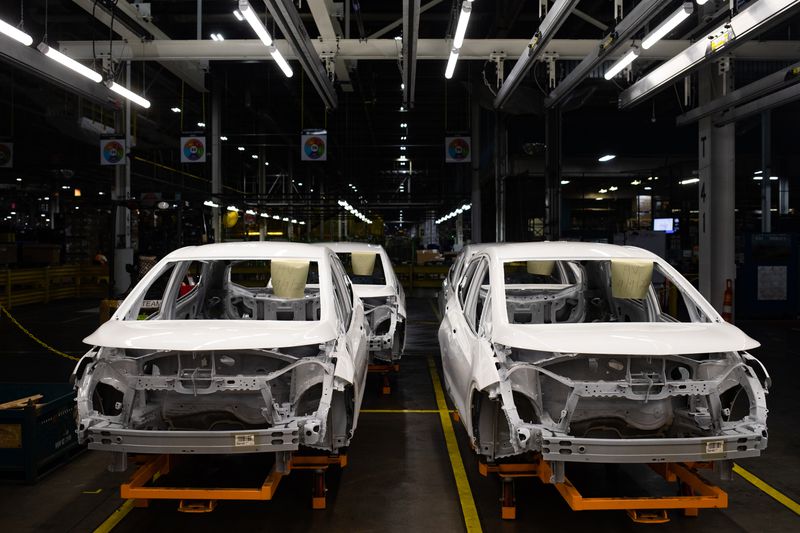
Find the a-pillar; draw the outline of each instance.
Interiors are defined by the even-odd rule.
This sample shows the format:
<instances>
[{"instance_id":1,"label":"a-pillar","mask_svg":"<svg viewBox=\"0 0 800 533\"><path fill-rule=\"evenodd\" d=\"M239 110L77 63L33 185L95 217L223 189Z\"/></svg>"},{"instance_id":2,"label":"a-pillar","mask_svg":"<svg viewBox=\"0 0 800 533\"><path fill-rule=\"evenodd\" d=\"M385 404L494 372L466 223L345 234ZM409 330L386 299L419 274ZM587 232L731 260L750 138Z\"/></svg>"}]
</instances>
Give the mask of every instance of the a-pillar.
<instances>
[{"instance_id":1,"label":"a-pillar","mask_svg":"<svg viewBox=\"0 0 800 533\"><path fill-rule=\"evenodd\" d=\"M712 123L713 116L699 120L699 181L698 186L699 206L699 290L718 311L722 311L726 279L735 280L735 226L734 222L735 186L735 123L716 128ZM703 105L723 95L733 87L731 73L720 74L717 63L703 67L698 73L699 87L699 105Z\"/></svg>"}]
</instances>

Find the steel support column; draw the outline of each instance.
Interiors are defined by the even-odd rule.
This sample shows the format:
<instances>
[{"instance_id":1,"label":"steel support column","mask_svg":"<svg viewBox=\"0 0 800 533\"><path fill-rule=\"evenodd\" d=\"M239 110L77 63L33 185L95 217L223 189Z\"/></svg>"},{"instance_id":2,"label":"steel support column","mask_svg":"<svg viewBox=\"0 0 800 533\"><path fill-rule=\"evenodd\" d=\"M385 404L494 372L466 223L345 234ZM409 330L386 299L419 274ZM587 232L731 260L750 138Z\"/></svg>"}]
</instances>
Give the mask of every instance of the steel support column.
<instances>
[{"instance_id":1,"label":"steel support column","mask_svg":"<svg viewBox=\"0 0 800 533\"><path fill-rule=\"evenodd\" d=\"M506 120L504 114L496 110L495 115L494 146L495 164L495 242L505 242L505 181L507 174L508 164L507 141Z\"/></svg>"},{"instance_id":2,"label":"steel support column","mask_svg":"<svg viewBox=\"0 0 800 533\"><path fill-rule=\"evenodd\" d=\"M705 117L699 121L699 262L699 291L721 312L726 279L735 280L734 244L735 234L734 223L735 187L735 124L718 127L713 126L713 117ZM713 64L701 67L698 77L700 105L704 105L723 95L723 76L718 75L717 66ZM732 90L732 75L725 77L729 86L727 90Z\"/></svg>"},{"instance_id":3,"label":"steel support column","mask_svg":"<svg viewBox=\"0 0 800 533\"><path fill-rule=\"evenodd\" d=\"M131 169L132 161L130 155L132 151L131 122L131 101L126 99L124 107L124 126L126 145L126 152L125 165L115 167L115 185L113 193L113 199L116 205L115 219L114 262L114 293L122 295L135 281L128 272L126 266L133 265L133 250L131 244L131 213L125 202L130 199ZM131 75L131 65L129 60L126 64L126 87L130 89Z\"/></svg>"},{"instance_id":4,"label":"steel support column","mask_svg":"<svg viewBox=\"0 0 800 533\"><path fill-rule=\"evenodd\" d=\"M545 188L546 192L545 201L545 221L544 230L546 240L558 240L561 236L560 220L561 216L561 182L562 136L562 119L560 106L555 106L548 109L545 116L546 126Z\"/></svg>"},{"instance_id":5,"label":"steel support column","mask_svg":"<svg viewBox=\"0 0 800 533\"><path fill-rule=\"evenodd\" d=\"M220 139L222 128L221 120L222 112L222 97L223 87L222 80L215 76L213 82L211 104L211 131L212 137L211 142L212 200L216 205L221 205L221 196L223 192L222 179L222 148ZM222 236L221 217L224 210L224 206L212 208L212 223L214 242L222 242Z\"/></svg>"},{"instance_id":6,"label":"steel support column","mask_svg":"<svg viewBox=\"0 0 800 533\"><path fill-rule=\"evenodd\" d=\"M772 165L771 161L772 157L771 130L771 111L768 110L761 113L761 133L762 165L761 196L761 231L764 233L771 233L771 187Z\"/></svg>"},{"instance_id":7,"label":"steel support column","mask_svg":"<svg viewBox=\"0 0 800 533\"><path fill-rule=\"evenodd\" d=\"M481 109L479 101L479 92L480 88L477 84L473 84L471 94L471 133L472 137L471 176L471 234L470 239L472 243L478 243L482 242L482 214L481 195L480 172L480 156L481 152L480 135L480 119Z\"/></svg>"}]
</instances>

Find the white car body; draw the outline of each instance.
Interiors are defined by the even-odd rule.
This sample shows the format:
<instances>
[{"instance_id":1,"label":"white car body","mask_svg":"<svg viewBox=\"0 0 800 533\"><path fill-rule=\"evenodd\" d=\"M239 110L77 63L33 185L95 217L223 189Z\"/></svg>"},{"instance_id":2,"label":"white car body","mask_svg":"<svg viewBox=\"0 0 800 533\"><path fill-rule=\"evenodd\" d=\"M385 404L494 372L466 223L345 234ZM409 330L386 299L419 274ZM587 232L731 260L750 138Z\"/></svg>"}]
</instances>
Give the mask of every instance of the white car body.
<instances>
[{"instance_id":1,"label":"white car body","mask_svg":"<svg viewBox=\"0 0 800 533\"><path fill-rule=\"evenodd\" d=\"M371 276L356 276L348 269L356 293L362 300L370 328L369 339L370 353L374 362L395 362L401 358L405 344L406 306L404 290L395 273L390 258L382 246L373 244L353 242L332 242L320 244L331 249L346 263L346 254L359 253L369 254L374 253L380 260L381 273Z\"/></svg>"},{"instance_id":2,"label":"white car body","mask_svg":"<svg viewBox=\"0 0 800 533\"><path fill-rule=\"evenodd\" d=\"M93 347L79 362L73 375L78 393L79 438L92 449L126 453L225 453L290 452L306 447L334 452L348 445L356 427L367 373L367 342L365 313L336 254L325 248L306 244L253 242L203 245L175 250L153 267L122 303L112 318L84 340ZM306 265L305 278L298 274L292 296L285 296L273 287L279 264ZM159 295L156 312L142 320L147 299Z\"/></svg>"},{"instance_id":3,"label":"white car body","mask_svg":"<svg viewBox=\"0 0 800 533\"><path fill-rule=\"evenodd\" d=\"M642 463L694 461L723 461L759 455L767 446L765 395L770 379L761 363L745 351L760 345L721 317L696 289L666 262L648 251L631 247L586 243L544 242L488 246L473 254L457 286L449 294L439 336L446 387L477 453L492 460L535 452L554 464L557 477L563 479L563 462ZM670 281L664 292L686 313L662 310L653 282L657 279ZM621 275L630 266L651 274ZM642 294L620 296L638 283ZM544 268L551 268L549 275L539 273Z\"/></svg>"},{"instance_id":4,"label":"white car body","mask_svg":"<svg viewBox=\"0 0 800 533\"><path fill-rule=\"evenodd\" d=\"M451 294L463 275L470 258L477 252L490 245L486 244L469 244L464 246L453 262L449 270L447 275L442 282L442 286L438 294L438 305L440 316L444 316L446 306Z\"/></svg>"}]
</instances>

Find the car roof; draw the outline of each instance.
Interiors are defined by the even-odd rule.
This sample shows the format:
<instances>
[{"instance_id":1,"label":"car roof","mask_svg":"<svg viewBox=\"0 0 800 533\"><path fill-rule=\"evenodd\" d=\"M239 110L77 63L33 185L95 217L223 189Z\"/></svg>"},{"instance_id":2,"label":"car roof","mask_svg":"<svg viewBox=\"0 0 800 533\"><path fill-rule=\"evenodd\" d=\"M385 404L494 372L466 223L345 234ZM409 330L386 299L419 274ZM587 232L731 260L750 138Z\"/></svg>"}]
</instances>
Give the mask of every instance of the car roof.
<instances>
[{"instance_id":1,"label":"car roof","mask_svg":"<svg viewBox=\"0 0 800 533\"><path fill-rule=\"evenodd\" d=\"M379 253L384 250L381 245L361 242L327 242L323 243L319 243L319 245L328 247L335 252L372 252Z\"/></svg>"},{"instance_id":2,"label":"car roof","mask_svg":"<svg viewBox=\"0 0 800 533\"><path fill-rule=\"evenodd\" d=\"M649 251L637 247L598 243L558 241L542 241L544 242L510 243L491 245L482 248L478 252L487 253L490 257L500 261L519 260L552 259L601 259L623 258L659 260L658 256Z\"/></svg>"},{"instance_id":3,"label":"car roof","mask_svg":"<svg viewBox=\"0 0 800 533\"><path fill-rule=\"evenodd\" d=\"M186 247L173 251L164 258L168 260L215 259L242 259L275 258L283 257L287 258L321 260L328 256L324 247L304 243L286 242L256 242L242 242L218 243Z\"/></svg>"}]
</instances>

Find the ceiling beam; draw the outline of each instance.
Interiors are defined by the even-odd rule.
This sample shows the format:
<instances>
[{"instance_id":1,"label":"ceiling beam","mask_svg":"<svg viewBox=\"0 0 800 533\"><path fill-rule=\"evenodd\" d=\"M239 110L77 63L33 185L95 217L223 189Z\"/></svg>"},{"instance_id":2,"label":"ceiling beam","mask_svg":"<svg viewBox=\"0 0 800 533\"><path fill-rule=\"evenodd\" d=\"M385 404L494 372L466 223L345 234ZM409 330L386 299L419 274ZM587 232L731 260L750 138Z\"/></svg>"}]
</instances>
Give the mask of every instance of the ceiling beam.
<instances>
[{"instance_id":1,"label":"ceiling beam","mask_svg":"<svg viewBox=\"0 0 800 533\"><path fill-rule=\"evenodd\" d=\"M396 28L402 25L403 21L403 18L400 18L385 26L379 30L368 36L367 35L367 39L377 39ZM420 14L424 13L431 8L443 2L445 0L432 0L425 4L420 7Z\"/></svg>"},{"instance_id":2,"label":"ceiling beam","mask_svg":"<svg viewBox=\"0 0 800 533\"><path fill-rule=\"evenodd\" d=\"M331 0L308 0L308 4L315 23L319 32L319 36L323 41L327 40L333 43L343 36L339 23L332 15L332 4ZM339 58L335 47L330 47L333 49L324 53L327 54L336 55L335 60L335 75L343 91L348 92L353 92L353 87L348 67L344 59Z\"/></svg>"},{"instance_id":3,"label":"ceiling beam","mask_svg":"<svg viewBox=\"0 0 800 533\"><path fill-rule=\"evenodd\" d=\"M795 101L800 100L800 85L794 84L785 88L729 110L723 113L720 117L713 120L714 126L723 126L761 113L787 104Z\"/></svg>"},{"instance_id":4,"label":"ceiling beam","mask_svg":"<svg viewBox=\"0 0 800 533\"><path fill-rule=\"evenodd\" d=\"M794 84L800 81L800 63L795 63L763 78L731 92L704 105L695 108L683 114L676 117L676 125L681 126L691 124L701 119L727 110L736 106L740 106L746 103Z\"/></svg>"},{"instance_id":5,"label":"ceiling beam","mask_svg":"<svg viewBox=\"0 0 800 533\"><path fill-rule=\"evenodd\" d=\"M523 80L534 63L544 52L549 42L568 17L573 9L577 4L579 0L555 0L547 14L519 57L510 74L506 78L495 98L494 103L494 108L502 108Z\"/></svg>"},{"instance_id":6,"label":"ceiling beam","mask_svg":"<svg viewBox=\"0 0 800 533\"><path fill-rule=\"evenodd\" d=\"M270 13L294 52L295 57L301 64L306 74L325 105L328 109L335 109L339 103L335 88L326 71L314 46L313 42L306 32L305 27L292 0L264 0ZM217 44L223 44L228 41L224 41Z\"/></svg>"},{"instance_id":7,"label":"ceiling beam","mask_svg":"<svg viewBox=\"0 0 800 533\"><path fill-rule=\"evenodd\" d=\"M420 0L403 0L402 66L403 96L406 107L411 110L414 106L418 42L419 36Z\"/></svg>"},{"instance_id":8,"label":"ceiling beam","mask_svg":"<svg viewBox=\"0 0 800 533\"><path fill-rule=\"evenodd\" d=\"M660 65L620 94L619 101L620 109L639 104L675 81L691 73L702 65L725 55L742 44L781 22L800 8L800 0L758 0L732 18L730 22L710 32L706 38L701 38L671 59Z\"/></svg>"},{"instance_id":9,"label":"ceiling beam","mask_svg":"<svg viewBox=\"0 0 800 533\"><path fill-rule=\"evenodd\" d=\"M588 55L553 89L545 100L545 107L553 107L563 101L580 83L587 76L611 54L629 40L665 6L669 4L669 0L643 0L635 6L599 44L596 50Z\"/></svg>"},{"instance_id":10,"label":"ceiling beam","mask_svg":"<svg viewBox=\"0 0 800 533\"><path fill-rule=\"evenodd\" d=\"M161 61L166 64L177 61L192 61L203 58L212 61L249 61L260 60L271 61L270 55L264 55L264 46L259 39L231 40L220 42L208 40L178 40L134 42L114 41L110 49L115 60ZM364 41L356 39L338 40L339 51L337 56L347 60L383 60L398 61L398 43L393 39L381 39ZM795 41L749 41L730 53L733 58L745 60L800 60L800 49ZM519 49L529 42L525 39L465 39L459 55L460 60L487 60L493 52ZM555 53L562 60L581 60L597 48L597 40L552 39L544 51ZM687 40L662 40L647 50L643 50L639 58L650 60L665 60L675 56L692 43ZM450 42L443 39L418 39L417 60L447 60L450 53ZM58 50L77 60L93 60L92 41L62 41ZM278 39L274 43L286 60L297 60L297 55L286 40ZM335 43L325 40L314 40L312 44L318 53L330 49ZM107 42L104 46L96 46L97 58L108 57L109 47Z\"/></svg>"},{"instance_id":11,"label":"ceiling beam","mask_svg":"<svg viewBox=\"0 0 800 533\"><path fill-rule=\"evenodd\" d=\"M205 92L205 73L208 68L207 62L198 57L196 60L169 63L162 66L194 89L201 92ZM137 23L142 30L158 40L170 40L169 36L152 23L142 18L136 8L124 0L119 0L115 8ZM94 10L94 17L100 22L110 28L112 24L112 14L104 8L102 2L95 2L95 0L73 0L74 3L91 15ZM135 31L127 26L122 24L118 18L114 18L113 27L114 32L122 38L133 43L143 41L141 33ZM95 48L103 48L99 44Z\"/></svg>"}]
</instances>

